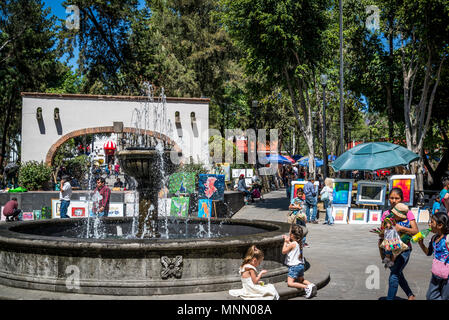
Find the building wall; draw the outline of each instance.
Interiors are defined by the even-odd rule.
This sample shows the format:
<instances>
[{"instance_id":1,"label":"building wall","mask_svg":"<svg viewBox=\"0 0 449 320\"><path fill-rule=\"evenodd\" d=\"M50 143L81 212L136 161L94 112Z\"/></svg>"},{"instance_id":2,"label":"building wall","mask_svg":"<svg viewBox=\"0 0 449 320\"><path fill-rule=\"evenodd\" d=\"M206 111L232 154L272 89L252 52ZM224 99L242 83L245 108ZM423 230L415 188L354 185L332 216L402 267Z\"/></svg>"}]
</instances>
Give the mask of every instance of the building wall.
<instances>
[{"instance_id":1,"label":"building wall","mask_svg":"<svg viewBox=\"0 0 449 320\"><path fill-rule=\"evenodd\" d=\"M22 152L21 161L26 162L31 160L44 161L51 146L64 135L79 129L112 126L114 122L123 122L124 127L134 127L132 122L133 110L141 110L148 102L141 97L96 96L92 95L68 95L33 93L22 93L23 98L22 115ZM192 156L195 162L207 163L208 148L209 106L209 99L189 99L167 98L166 106L167 116L173 127L172 133L165 133L180 146L185 157ZM178 110L184 135L179 138L175 124L175 114ZM195 112L197 130L192 130L191 119L191 112ZM42 120L37 120L36 113L38 107L42 108ZM59 108L60 121L54 119L54 108ZM150 126L147 130L155 130ZM150 115L150 125L153 121Z\"/></svg>"}]
</instances>

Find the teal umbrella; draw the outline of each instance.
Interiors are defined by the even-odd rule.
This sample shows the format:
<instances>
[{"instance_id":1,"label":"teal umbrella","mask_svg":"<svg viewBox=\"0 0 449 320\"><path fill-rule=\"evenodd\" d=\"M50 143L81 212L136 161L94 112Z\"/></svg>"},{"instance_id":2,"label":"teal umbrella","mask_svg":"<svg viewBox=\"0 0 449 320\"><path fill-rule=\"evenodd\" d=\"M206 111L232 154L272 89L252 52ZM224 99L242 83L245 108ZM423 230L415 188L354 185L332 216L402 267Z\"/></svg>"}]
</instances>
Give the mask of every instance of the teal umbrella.
<instances>
[{"instance_id":1,"label":"teal umbrella","mask_svg":"<svg viewBox=\"0 0 449 320\"><path fill-rule=\"evenodd\" d=\"M331 165L335 171L354 170L366 170L372 171L380 169L407 165L411 162L420 159L419 155L401 146L386 142L371 142L358 145L339 156Z\"/></svg>"}]
</instances>

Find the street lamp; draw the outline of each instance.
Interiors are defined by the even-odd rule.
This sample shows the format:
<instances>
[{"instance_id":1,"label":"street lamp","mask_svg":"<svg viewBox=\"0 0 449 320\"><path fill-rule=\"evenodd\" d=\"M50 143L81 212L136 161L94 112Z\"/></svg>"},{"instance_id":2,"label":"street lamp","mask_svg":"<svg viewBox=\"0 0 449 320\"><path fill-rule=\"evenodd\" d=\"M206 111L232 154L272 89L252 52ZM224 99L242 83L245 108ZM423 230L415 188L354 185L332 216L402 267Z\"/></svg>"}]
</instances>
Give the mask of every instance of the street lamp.
<instances>
[{"instance_id":1,"label":"street lamp","mask_svg":"<svg viewBox=\"0 0 449 320\"><path fill-rule=\"evenodd\" d=\"M328 78L327 74L322 74L320 78L323 89L323 108L323 134L322 132L323 140L323 145L322 143L323 149L323 167L324 165L323 174L325 180L327 177L327 169L328 161L327 156L326 135L326 107L325 92L327 84Z\"/></svg>"}]
</instances>

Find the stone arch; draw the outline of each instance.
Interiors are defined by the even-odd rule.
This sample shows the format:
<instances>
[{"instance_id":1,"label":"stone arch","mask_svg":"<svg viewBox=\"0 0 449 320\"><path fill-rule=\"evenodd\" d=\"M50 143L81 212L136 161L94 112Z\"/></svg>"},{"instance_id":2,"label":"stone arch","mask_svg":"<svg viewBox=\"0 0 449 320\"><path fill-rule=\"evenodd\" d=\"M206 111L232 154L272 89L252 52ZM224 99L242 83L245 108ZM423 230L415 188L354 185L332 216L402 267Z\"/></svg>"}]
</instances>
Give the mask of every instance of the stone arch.
<instances>
[{"instance_id":1,"label":"stone arch","mask_svg":"<svg viewBox=\"0 0 449 320\"><path fill-rule=\"evenodd\" d=\"M70 139L76 137L89 134L112 133L134 133L143 134L157 138L165 141L170 144L174 146L174 150L181 153L181 148L171 139L167 136L156 131L146 130L128 127L124 127L122 131L118 132L114 130L114 126L106 126L104 127L100 127L88 128L76 130L66 134L57 140L50 148L46 156L45 163L51 166L56 152L61 145Z\"/></svg>"}]
</instances>

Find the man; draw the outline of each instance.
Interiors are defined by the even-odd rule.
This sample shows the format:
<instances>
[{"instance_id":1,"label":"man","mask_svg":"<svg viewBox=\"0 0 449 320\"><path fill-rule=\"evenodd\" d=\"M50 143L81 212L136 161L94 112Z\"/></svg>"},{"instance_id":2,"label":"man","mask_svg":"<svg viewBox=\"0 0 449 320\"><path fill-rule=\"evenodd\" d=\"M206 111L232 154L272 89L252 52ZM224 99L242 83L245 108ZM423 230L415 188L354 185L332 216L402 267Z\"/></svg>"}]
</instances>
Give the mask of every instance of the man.
<instances>
[{"instance_id":1,"label":"man","mask_svg":"<svg viewBox=\"0 0 449 320\"><path fill-rule=\"evenodd\" d=\"M304 192L306 197L305 200L306 213L307 217L307 222L310 222L315 224L319 223L316 221L317 209L317 193L314 184L314 178L311 178L304 187ZM312 208L312 216L310 216L310 208Z\"/></svg>"},{"instance_id":2,"label":"man","mask_svg":"<svg viewBox=\"0 0 449 320\"><path fill-rule=\"evenodd\" d=\"M245 179L243 174L241 174L239 178L238 185L238 191L245 193L245 203L247 203L248 199L251 198L251 201L254 202L253 196L252 195L250 191L248 191L248 189L246 185Z\"/></svg>"},{"instance_id":3,"label":"man","mask_svg":"<svg viewBox=\"0 0 449 320\"><path fill-rule=\"evenodd\" d=\"M105 180L102 176L96 180L96 188L93 193L98 192L101 196L102 197L98 204L98 208L96 208L96 213L101 217L108 217L110 198L111 191L105 184Z\"/></svg>"},{"instance_id":4,"label":"man","mask_svg":"<svg viewBox=\"0 0 449 320\"><path fill-rule=\"evenodd\" d=\"M3 210L3 214L6 218L7 223L8 222L13 221L18 221L19 219L19 217L18 217L22 210L18 209L18 203L17 198L13 197L11 200L6 203Z\"/></svg>"},{"instance_id":5,"label":"man","mask_svg":"<svg viewBox=\"0 0 449 320\"><path fill-rule=\"evenodd\" d=\"M115 183L114 184L114 188L123 188L123 182L121 182L120 178L117 178Z\"/></svg>"},{"instance_id":6,"label":"man","mask_svg":"<svg viewBox=\"0 0 449 320\"><path fill-rule=\"evenodd\" d=\"M60 185L61 187L59 197L61 203L60 212L60 217L63 218L71 218L67 215L68 207L69 207L72 193L72 187L70 181L71 180L70 176L66 175L65 175L61 177Z\"/></svg>"}]
</instances>

